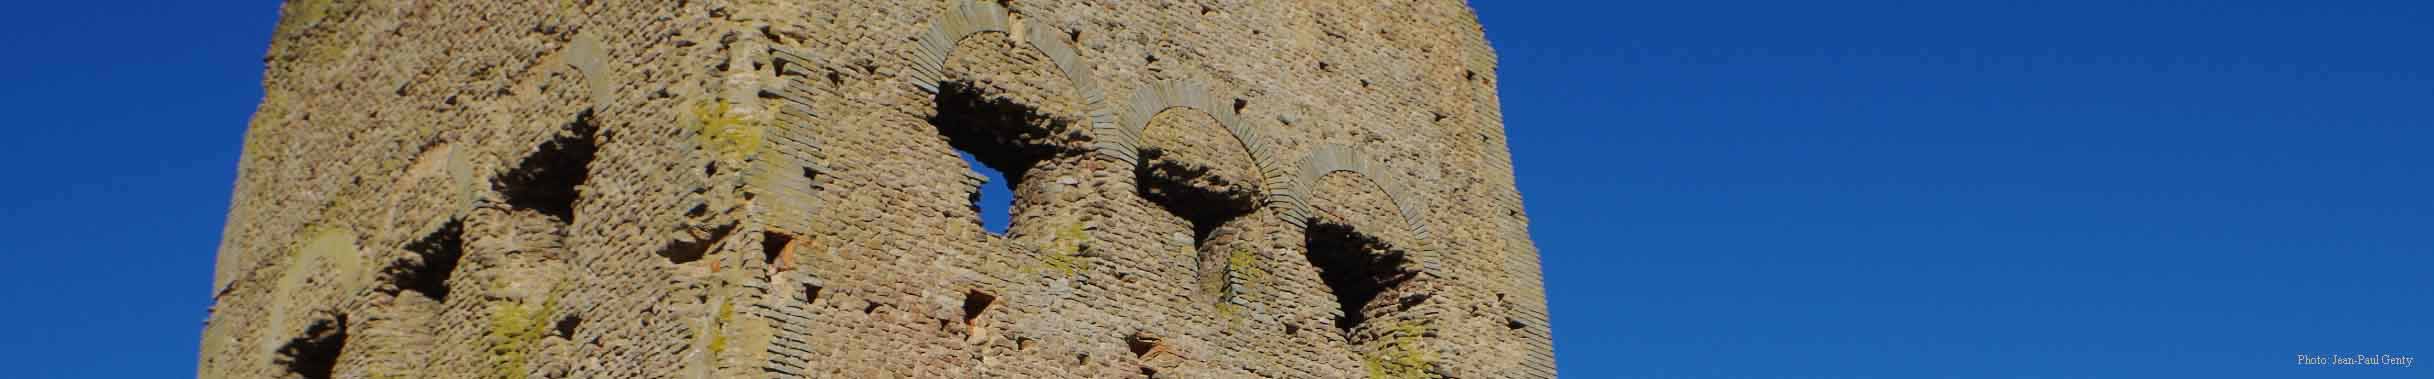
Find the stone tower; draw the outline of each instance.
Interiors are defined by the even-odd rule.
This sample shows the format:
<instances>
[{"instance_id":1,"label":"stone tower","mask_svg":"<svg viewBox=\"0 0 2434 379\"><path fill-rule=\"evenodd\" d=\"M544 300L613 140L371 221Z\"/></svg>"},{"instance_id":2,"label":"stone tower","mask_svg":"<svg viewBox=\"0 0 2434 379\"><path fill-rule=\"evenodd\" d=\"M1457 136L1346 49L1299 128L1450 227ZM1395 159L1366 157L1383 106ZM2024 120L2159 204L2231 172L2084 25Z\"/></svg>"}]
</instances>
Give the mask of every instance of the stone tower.
<instances>
[{"instance_id":1,"label":"stone tower","mask_svg":"<svg viewBox=\"0 0 2434 379\"><path fill-rule=\"evenodd\" d=\"M251 122L213 283L214 304L201 334L201 378L698 378L707 377L918 378L1553 378L1555 370L1539 265L1516 190L1496 93L1496 58L1463 1L693 0L430 1L289 0L265 60L264 98ZM1005 232L984 230L974 198L981 186L1007 186L1015 195ZM986 181L959 154L1006 174L1003 182Z\"/></svg>"}]
</instances>

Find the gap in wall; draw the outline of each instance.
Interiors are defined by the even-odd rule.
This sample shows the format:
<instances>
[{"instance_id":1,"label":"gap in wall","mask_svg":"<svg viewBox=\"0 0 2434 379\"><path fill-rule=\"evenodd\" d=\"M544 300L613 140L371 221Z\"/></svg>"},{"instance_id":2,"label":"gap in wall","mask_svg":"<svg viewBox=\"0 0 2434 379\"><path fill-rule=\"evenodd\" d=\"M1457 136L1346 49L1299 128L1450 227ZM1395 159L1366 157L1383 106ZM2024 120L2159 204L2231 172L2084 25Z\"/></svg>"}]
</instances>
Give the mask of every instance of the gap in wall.
<instances>
[{"instance_id":1,"label":"gap in wall","mask_svg":"<svg viewBox=\"0 0 2434 379\"><path fill-rule=\"evenodd\" d=\"M972 201L974 210L979 214L983 228L993 234L1003 235L1007 232L1011 219L1011 210L1014 196L1004 173L980 162L967 151L957 150L958 154L967 166L987 179L973 195Z\"/></svg>"},{"instance_id":2,"label":"gap in wall","mask_svg":"<svg viewBox=\"0 0 2434 379\"><path fill-rule=\"evenodd\" d=\"M409 244L404 248L416 255L415 261L402 265L393 266L389 270L390 278L400 290L416 292L437 302L444 303L449 295L448 283L463 256L463 224L461 220L450 220L440 229L418 241Z\"/></svg>"},{"instance_id":3,"label":"gap in wall","mask_svg":"<svg viewBox=\"0 0 2434 379\"><path fill-rule=\"evenodd\" d=\"M333 377L336 364L345 346L347 337L347 317L343 314L339 314L332 318L319 319L309 327L304 335L283 345L277 352L280 361L290 373L309 379L327 379Z\"/></svg>"},{"instance_id":4,"label":"gap in wall","mask_svg":"<svg viewBox=\"0 0 2434 379\"><path fill-rule=\"evenodd\" d=\"M1335 298L1343 314L1335 323L1348 336L1363 323L1375 315L1367 314L1370 305L1378 301L1379 295L1408 277L1402 268L1405 255L1375 238L1362 234L1350 227L1324 222L1312 222L1306 233L1307 256L1310 264L1317 268L1324 283Z\"/></svg>"},{"instance_id":5,"label":"gap in wall","mask_svg":"<svg viewBox=\"0 0 2434 379\"><path fill-rule=\"evenodd\" d=\"M972 194L974 210L983 229L1001 236L1012 229L1013 209L1019 200L1014 189L1020 188L1030 170L1049 158L1074 152L1063 151L1062 141L1068 123L1044 114L1036 108L1005 97L991 95L969 81L948 81L939 83L934 116L928 120L947 144L974 174L987 179Z\"/></svg>"},{"instance_id":6,"label":"gap in wall","mask_svg":"<svg viewBox=\"0 0 2434 379\"><path fill-rule=\"evenodd\" d=\"M527 156L511 171L500 176L494 187L512 208L532 210L555 218L562 223L573 222L574 204L579 195L578 188L588 177L588 166L595 156L597 148L594 138L597 129L592 120L592 113L588 110L579 114L550 140L537 146L535 152Z\"/></svg>"}]
</instances>

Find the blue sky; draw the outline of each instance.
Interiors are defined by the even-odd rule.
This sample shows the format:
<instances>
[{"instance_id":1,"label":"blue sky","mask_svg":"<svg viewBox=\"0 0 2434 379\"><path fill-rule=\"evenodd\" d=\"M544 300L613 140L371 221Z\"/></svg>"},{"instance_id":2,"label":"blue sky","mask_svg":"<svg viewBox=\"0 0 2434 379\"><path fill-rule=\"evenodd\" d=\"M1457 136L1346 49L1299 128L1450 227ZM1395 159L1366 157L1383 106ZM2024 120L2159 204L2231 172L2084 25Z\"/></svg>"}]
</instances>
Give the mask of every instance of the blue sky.
<instances>
[{"instance_id":1,"label":"blue sky","mask_svg":"<svg viewBox=\"0 0 2434 379\"><path fill-rule=\"evenodd\" d=\"M1483 2L1476 4L1498 53L1506 122L1553 302L1560 366L1566 377L2081 377L2428 378L2434 367L2302 367L2296 354L2434 354L2434 123L2434 3L2398 1L1718 1ZM0 14L11 59L0 60L0 98L14 116L0 152L15 180L0 188L7 265L0 267L0 347L19 378L189 376L244 125L259 98L260 59L277 12L274 2L127 1L106 6L30 1Z\"/></svg>"},{"instance_id":2,"label":"blue sky","mask_svg":"<svg viewBox=\"0 0 2434 379\"><path fill-rule=\"evenodd\" d=\"M1523 193L1547 270L1562 372L1569 377L2091 377L2428 378L2434 368L2299 367L2296 354L2387 353L2434 357L2434 127L2434 5L2425 2L2105 1L1860 1L1475 2L1501 59L1501 93Z\"/></svg>"}]
</instances>

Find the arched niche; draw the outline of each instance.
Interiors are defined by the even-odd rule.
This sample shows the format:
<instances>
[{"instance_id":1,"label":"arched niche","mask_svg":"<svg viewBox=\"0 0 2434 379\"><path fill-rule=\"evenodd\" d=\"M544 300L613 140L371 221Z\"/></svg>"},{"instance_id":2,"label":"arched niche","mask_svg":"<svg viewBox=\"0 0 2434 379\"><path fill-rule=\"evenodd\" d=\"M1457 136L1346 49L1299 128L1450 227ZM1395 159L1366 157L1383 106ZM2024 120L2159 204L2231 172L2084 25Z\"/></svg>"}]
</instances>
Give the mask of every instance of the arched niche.
<instances>
[{"instance_id":1,"label":"arched niche","mask_svg":"<svg viewBox=\"0 0 2434 379\"><path fill-rule=\"evenodd\" d=\"M947 139L947 144L976 165L967 182L976 193L989 184L982 173L990 169L1001 173L1014 196L1006 212L1008 219L1007 236L1025 232L1023 220L1044 214L1040 206L1054 198L1034 193L1046 190L1023 179L1047 173L1033 172L1035 167L1054 165L1060 170L1079 167L1064 157L1088 155L1087 145L1068 148L1066 136L1110 129L1119 121L1103 92L1069 33L1045 24L1024 22L1021 16L997 2L956 0L948 3L914 39L916 45L904 78L928 96L937 110L928 121ZM975 37L992 33L1012 40L1008 52L1026 49L1038 53L1055 73L1038 77L1047 81L1030 86L1059 86L1057 78L1070 87L1074 108L1062 108L1063 87L1043 95L1061 104L1052 108L1028 102L1042 99L1018 100L985 91L974 83L950 76L954 64L981 46L1004 46L980 43ZM1080 119L1070 119L1070 112L1080 112ZM999 126L1019 126L1010 130Z\"/></svg>"},{"instance_id":2,"label":"arched niche","mask_svg":"<svg viewBox=\"0 0 2434 379\"><path fill-rule=\"evenodd\" d=\"M1207 86L1196 80L1185 79L1154 82L1140 88L1135 93L1120 128L1103 131L1099 149L1102 153L1123 161L1139 163L1138 151L1143 147L1143 136L1153 117L1170 110L1183 109L1198 111L1211 117L1230 134L1251 157L1261 174L1263 182L1281 174L1271 162L1271 145L1265 142L1259 128L1243 121L1230 104L1223 103L1220 98L1210 95Z\"/></svg>"},{"instance_id":3,"label":"arched niche","mask_svg":"<svg viewBox=\"0 0 2434 379\"><path fill-rule=\"evenodd\" d=\"M1308 203L1318 181L1327 175L1340 172L1353 174L1389 197L1414 237L1424 240L1430 238L1429 229L1422 214L1426 204L1421 199L1405 191L1410 188L1395 181L1393 176L1376 173L1383 165L1371 159L1358 149L1340 144L1328 144L1315 149L1301 161L1300 170L1294 178L1294 185L1277 189L1269 202L1281 208L1278 213L1289 224L1306 227L1310 219L1317 215Z\"/></svg>"},{"instance_id":4,"label":"arched niche","mask_svg":"<svg viewBox=\"0 0 2434 379\"><path fill-rule=\"evenodd\" d=\"M1006 8L993 2L957 0L930 22L930 27L917 37L919 55L907 75L911 84L933 95L940 91L938 84L946 78L946 64L959 42L976 34L988 32L1015 34L1012 16ZM1020 35L1025 45L1047 56L1062 76L1071 82L1081 99L1080 103L1086 111L1093 131L1113 129L1118 118L1106 101L1104 93L1067 34L1046 25L1026 25Z\"/></svg>"},{"instance_id":5,"label":"arched niche","mask_svg":"<svg viewBox=\"0 0 2434 379\"><path fill-rule=\"evenodd\" d=\"M1349 175L1385 194L1404 223L1403 227L1409 232L1411 246L1405 246L1413 262L1424 268L1424 274L1432 274L1438 269L1439 261L1432 234L1423 214L1426 207L1425 200L1408 191L1412 188L1396 181L1393 176L1381 171L1385 166L1356 148L1339 144L1327 144L1314 149L1299 162L1299 169L1289 182L1269 188L1267 204L1288 226L1307 230L1318 214L1310 202L1321 180L1331 174L1342 173Z\"/></svg>"},{"instance_id":6,"label":"arched niche","mask_svg":"<svg viewBox=\"0 0 2434 379\"><path fill-rule=\"evenodd\" d=\"M1274 192L1269 203L1290 227L1298 228L1304 238L1303 253L1328 292L1337 303L1341 316L1335 320L1351 350L1361 354L1424 354L1435 349L1435 339L1427 336L1438 320L1444 302L1432 301L1439 293L1440 260L1422 213L1426 205L1380 163L1354 148L1337 143L1317 147L1304 157L1290 183ZM1355 207L1354 213L1369 215L1361 218L1323 218L1316 204L1322 193L1330 200L1347 202ZM1341 198L1345 184L1374 195ZM1431 364L1423 362L1400 370L1428 370ZM1404 221L1398 226L1390 220L1398 217ZM1410 233L1395 233L1400 228Z\"/></svg>"}]
</instances>

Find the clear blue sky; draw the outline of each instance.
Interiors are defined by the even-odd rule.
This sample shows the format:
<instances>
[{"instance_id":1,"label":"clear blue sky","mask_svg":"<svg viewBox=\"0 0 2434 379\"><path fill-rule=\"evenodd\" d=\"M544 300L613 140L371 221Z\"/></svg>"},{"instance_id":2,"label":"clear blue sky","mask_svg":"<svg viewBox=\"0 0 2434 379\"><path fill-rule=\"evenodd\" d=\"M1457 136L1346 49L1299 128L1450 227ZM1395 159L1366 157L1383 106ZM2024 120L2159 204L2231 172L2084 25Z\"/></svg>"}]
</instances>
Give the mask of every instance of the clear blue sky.
<instances>
[{"instance_id":1,"label":"clear blue sky","mask_svg":"<svg viewBox=\"0 0 2434 379\"><path fill-rule=\"evenodd\" d=\"M1561 366L1566 377L2077 377L2430 378L2434 360L2415 367L2299 367L2295 354L2386 353L2434 359L2434 147L2434 6L2418 1L1480 1L1478 9L1499 52L1506 121L1552 296ZM272 1L124 1L101 6L70 2L23 2L0 14L10 58L0 62L11 119L0 152L14 179L0 189L6 265L0 267L0 350L15 377L189 377L244 125L259 98L260 61L277 11Z\"/></svg>"}]
</instances>

